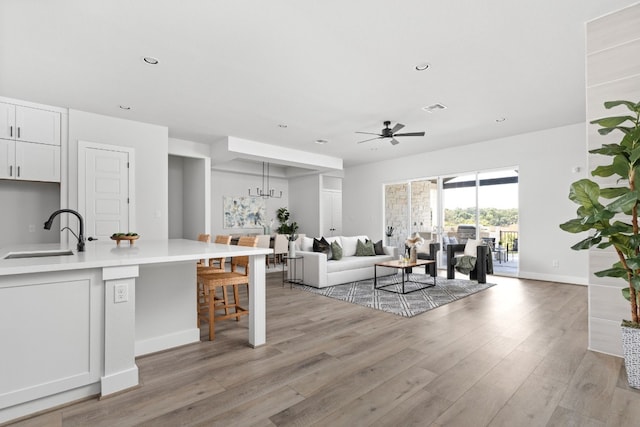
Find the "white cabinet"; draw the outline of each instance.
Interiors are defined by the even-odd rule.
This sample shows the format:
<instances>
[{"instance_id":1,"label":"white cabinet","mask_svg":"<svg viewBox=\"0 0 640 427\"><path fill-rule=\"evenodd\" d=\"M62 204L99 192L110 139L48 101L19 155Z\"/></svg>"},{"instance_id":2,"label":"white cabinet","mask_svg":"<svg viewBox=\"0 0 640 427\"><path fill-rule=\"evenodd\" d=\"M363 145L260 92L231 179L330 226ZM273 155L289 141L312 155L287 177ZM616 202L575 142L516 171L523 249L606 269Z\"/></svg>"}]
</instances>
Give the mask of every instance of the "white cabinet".
<instances>
[{"instance_id":1,"label":"white cabinet","mask_svg":"<svg viewBox=\"0 0 640 427\"><path fill-rule=\"evenodd\" d=\"M0 103L0 138L12 140L52 145L60 145L61 137L61 114L57 112L5 103Z\"/></svg>"},{"instance_id":2,"label":"white cabinet","mask_svg":"<svg viewBox=\"0 0 640 427\"><path fill-rule=\"evenodd\" d=\"M60 133L61 113L5 103L0 103L0 179L7 179L31 181L60 182Z\"/></svg>"},{"instance_id":3,"label":"white cabinet","mask_svg":"<svg viewBox=\"0 0 640 427\"><path fill-rule=\"evenodd\" d=\"M342 234L342 191L324 190L322 192L322 207L321 230L323 236L337 236Z\"/></svg>"},{"instance_id":4,"label":"white cabinet","mask_svg":"<svg viewBox=\"0 0 640 427\"><path fill-rule=\"evenodd\" d=\"M19 141L0 140L0 179L8 179L29 181L60 182L60 147L52 145L28 143Z\"/></svg>"}]
</instances>

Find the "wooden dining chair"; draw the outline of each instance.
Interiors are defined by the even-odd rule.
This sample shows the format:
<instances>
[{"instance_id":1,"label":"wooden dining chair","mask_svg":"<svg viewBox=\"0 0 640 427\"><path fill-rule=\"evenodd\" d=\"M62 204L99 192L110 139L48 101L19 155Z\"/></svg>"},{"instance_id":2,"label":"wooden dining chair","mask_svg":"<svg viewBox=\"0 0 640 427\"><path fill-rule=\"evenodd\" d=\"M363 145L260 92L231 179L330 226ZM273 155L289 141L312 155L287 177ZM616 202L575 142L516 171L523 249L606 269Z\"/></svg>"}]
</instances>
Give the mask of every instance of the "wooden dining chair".
<instances>
[{"instance_id":1,"label":"wooden dining chair","mask_svg":"<svg viewBox=\"0 0 640 427\"><path fill-rule=\"evenodd\" d=\"M257 235L257 247L266 248L270 248L271 244L271 236L269 235ZM267 256L266 255L265 260L267 266L268 268L269 262L269 257Z\"/></svg>"},{"instance_id":2,"label":"wooden dining chair","mask_svg":"<svg viewBox=\"0 0 640 427\"><path fill-rule=\"evenodd\" d=\"M249 285L249 256L239 256L231 258L231 272L214 272L200 271L197 276L198 288L202 290L202 298L198 298L198 326L203 321L207 321L209 325L209 340L213 340L215 336L215 321L233 318L237 321L243 316L249 313L247 309L240 304L239 285ZM242 236L238 242L238 246L256 247L258 239L254 236ZM232 286L232 296L227 287ZM238 271L238 267L243 267L243 272ZM220 314L216 314L217 311L224 311Z\"/></svg>"},{"instance_id":3,"label":"wooden dining chair","mask_svg":"<svg viewBox=\"0 0 640 427\"><path fill-rule=\"evenodd\" d=\"M273 252L274 266L275 268L275 262L283 262L283 257L288 251L288 240L287 235L282 234L278 234L275 236Z\"/></svg>"},{"instance_id":4,"label":"wooden dining chair","mask_svg":"<svg viewBox=\"0 0 640 427\"><path fill-rule=\"evenodd\" d=\"M197 238L198 241L206 243L210 243L211 238L210 234L199 234ZM200 261L199 259L197 264L199 267L205 265L205 260L201 259Z\"/></svg>"},{"instance_id":5,"label":"wooden dining chair","mask_svg":"<svg viewBox=\"0 0 640 427\"><path fill-rule=\"evenodd\" d=\"M226 259L225 257L221 257L217 258L209 258L209 267L216 268L220 269L224 271L225 267ZM215 239L214 243L219 244L224 244L228 245L231 244L231 235L217 235Z\"/></svg>"}]
</instances>

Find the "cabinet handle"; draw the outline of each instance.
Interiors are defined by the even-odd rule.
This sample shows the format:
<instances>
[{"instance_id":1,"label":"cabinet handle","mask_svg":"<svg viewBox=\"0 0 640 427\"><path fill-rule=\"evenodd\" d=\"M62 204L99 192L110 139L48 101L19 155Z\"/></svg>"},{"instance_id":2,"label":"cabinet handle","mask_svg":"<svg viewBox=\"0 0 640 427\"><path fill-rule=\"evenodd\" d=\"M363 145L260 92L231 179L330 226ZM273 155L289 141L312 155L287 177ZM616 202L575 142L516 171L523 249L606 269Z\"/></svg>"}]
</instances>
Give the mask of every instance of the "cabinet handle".
<instances>
[{"instance_id":1,"label":"cabinet handle","mask_svg":"<svg viewBox=\"0 0 640 427\"><path fill-rule=\"evenodd\" d=\"M20 136L20 127L17 127L17 137L19 140Z\"/></svg>"},{"instance_id":2,"label":"cabinet handle","mask_svg":"<svg viewBox=\"0 0 640 427\"><path fill-rule=\"evenodd\" d=\"M10 126L10 137L13 137L13 126Z\"/></svg>"},{"instance_id":3,"label":"cabinet handle","mask_svg":"<svg viewBox=\"0 0 640 427\"><path fill-rule=\"evenodd\" d=\"M9 176L12 177L13 175L13 167L11 164L9 167Z\"/></svg>"},{"instance_id":4,"label":"cabinet handle","mask_svg":"<svg viewBox=\"0 0 640 427\"><path fill-rule=\"evenodd\" d=\"M20 177L20 166L17 166L17 177Z\"/></svg>"}]
</instances>

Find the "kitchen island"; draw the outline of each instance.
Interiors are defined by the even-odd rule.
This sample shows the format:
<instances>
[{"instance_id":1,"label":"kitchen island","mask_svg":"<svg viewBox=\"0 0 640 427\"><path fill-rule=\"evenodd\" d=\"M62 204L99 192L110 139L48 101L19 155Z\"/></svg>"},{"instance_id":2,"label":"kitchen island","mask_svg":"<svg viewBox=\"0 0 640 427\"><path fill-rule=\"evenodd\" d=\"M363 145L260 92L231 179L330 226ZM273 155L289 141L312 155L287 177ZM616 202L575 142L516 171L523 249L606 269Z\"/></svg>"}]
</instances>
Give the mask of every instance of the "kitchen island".
<instances>
[{"instance_id":1,"label":"kitchen island","mask_svg":"<svg viewBox=\"0 0 640 427\"><path fill-rule=\"evenodd\" d=\"M88 242L85 252L77 252L73 245L46 244L14 246L0 250L0 423L88 396L106 396L138 385L138 371L134 357L198 341L200 337L196 312L196 259L250 255L249 318L248 344L255 347L266 342L265 307L265 256L270 249L206 243L180 239L146 241L142 238L131 245L116 246L115 242ZM72 249L72 255L55 255L51 252Z\"/></svg>"}]
</instances>

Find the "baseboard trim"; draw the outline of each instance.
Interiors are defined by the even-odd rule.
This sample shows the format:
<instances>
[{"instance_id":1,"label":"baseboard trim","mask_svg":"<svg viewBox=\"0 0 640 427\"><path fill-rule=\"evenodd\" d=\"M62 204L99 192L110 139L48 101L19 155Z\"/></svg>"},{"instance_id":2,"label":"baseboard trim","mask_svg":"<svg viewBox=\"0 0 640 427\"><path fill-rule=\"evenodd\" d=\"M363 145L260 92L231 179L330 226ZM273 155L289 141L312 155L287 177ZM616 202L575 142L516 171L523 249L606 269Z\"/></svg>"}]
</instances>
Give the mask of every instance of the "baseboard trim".
<instances>
[{"instance_id":1,"label":"baseboard trim","mask_svg":"<svg viewBox=\"0 0 640 427\"><path fill-rule=\"evenodd\" d=\"M200 341L200 330L197 328L193 328L145 340L136 341L135 346L135 355L136 357L165 350L176 347Z\"/></svg>"},{"instance_id":2,"label":"baseboard trim","mask_svg":"<svg viewBox=\"0 0 640 427\"><path fill-rule=\"evenodd\" d=\"M520 271L518 277L524 279L539 280L543 281L556 282L579 285L587 286L588 282L586 277L572 276L567 276L550 274L546 274L536 273L530 272Z\"/></svg>"}]
</instances>

